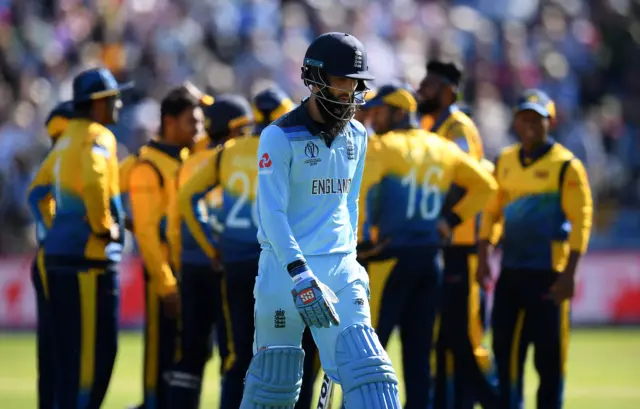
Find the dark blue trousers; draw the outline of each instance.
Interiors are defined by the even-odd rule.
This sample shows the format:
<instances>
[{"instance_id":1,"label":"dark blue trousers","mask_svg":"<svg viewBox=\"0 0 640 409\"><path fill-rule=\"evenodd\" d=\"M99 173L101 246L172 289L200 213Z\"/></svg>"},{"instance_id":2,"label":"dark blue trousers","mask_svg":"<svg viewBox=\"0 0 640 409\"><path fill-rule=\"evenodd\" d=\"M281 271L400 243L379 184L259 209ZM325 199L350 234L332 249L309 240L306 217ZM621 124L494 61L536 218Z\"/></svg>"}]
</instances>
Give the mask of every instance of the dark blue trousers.
<instances>
[{"instance_id":1,"label":"dark blue trousers","mask_svg":"<svg viewBox=\"0 0 640 409\"><path fill-rule=\"evenodd\" d=\"M228 353L226 332L222 310L221 291L222 274L218 272L214 272L210 265L188 265L183 265L180 277L181 312L178 324L179 335L176 354L176 361L169 380L170 386L170 408L177 409L195 409L199 408L204 370L207 362L211 357L214 342L213 337L215 333L219 352L223 363L227 360Z\"/></svg>"},{"instance_id":2,"label":"dark blue trousers","mask_svg":"<svg viewBox=\"0 0 640 409\"><path fill-rule=\"evenodd\" d=\"M109 385L117 351L118 315L118 288L116 268L112 266L100 269L96 268L62 268L46 266L46 280L48 291L48 316L50 320L53 337L53 351L55 388L54 395L57 409L95 409L100 408Z\"/></svg>"},{"instance_id":3,"label":"dark blue trousers","mask_svg":"<svg viewBox=\"0 0 640 409\"><path fill-rule=\"evenodd\" d=\"M49 299L49 293L47 279L42 250L38 250L37 254L32 266L32 282L36 296L37 318L37 329L36 336L37 346L38 398L38 409L54 409L54 391L55 367L52 325L50 316Z\"/></svg>"},{"instance_id":4,"label":"dark blue trousers","mask_svg":"<svg viewBox=\"0 0 640 409\"><path fill-rule=\"evenodd\" d=\"M433 341L433 331L435 318L441 287L441 270L438 250L434 248L414 247L416 248L388 249L367 264L370 281L370 300L372 321L382 345L386 346L393 329L399 327L403 356L403 364L406 396L405 409L422 409L429 408L431 404L432 382L430 357Z\"/></svg>"}]
</instances>

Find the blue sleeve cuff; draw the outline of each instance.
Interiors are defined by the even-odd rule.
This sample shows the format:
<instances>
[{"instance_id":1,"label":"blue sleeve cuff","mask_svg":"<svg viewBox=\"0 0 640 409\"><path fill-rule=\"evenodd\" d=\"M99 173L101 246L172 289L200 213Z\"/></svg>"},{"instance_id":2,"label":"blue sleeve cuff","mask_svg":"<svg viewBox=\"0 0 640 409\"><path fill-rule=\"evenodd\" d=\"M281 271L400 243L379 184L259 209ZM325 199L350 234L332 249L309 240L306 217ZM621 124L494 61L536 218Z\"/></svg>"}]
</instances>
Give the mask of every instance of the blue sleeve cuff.
<instances>
[{"instance_id":1,"label":"blue sleeve cuff","mask_svg":"<svg viewBox=\"0 0 640 409\"><path fill-rule=\"evenodd\" d=\"M305 260L295 260L287 265L287 269L289 274L292 278L302 273L306 272L310 272L311 270Z\"/></svg>"}]
</instances>

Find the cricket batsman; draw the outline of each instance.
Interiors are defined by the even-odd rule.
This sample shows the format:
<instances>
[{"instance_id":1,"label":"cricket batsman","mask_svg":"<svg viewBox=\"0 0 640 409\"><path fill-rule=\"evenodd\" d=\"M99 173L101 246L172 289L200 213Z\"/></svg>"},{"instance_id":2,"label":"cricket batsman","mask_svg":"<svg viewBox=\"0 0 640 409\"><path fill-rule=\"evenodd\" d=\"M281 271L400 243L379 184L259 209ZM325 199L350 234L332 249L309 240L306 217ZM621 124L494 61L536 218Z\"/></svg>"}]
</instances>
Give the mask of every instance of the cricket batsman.
<instances>
[{"instance_id":1,"label":"cricket batsman","mask_svg":"<svg viewBox=\"0 0 640 409\"><path fill-rule=\"evenodd\" d=\"M32 213L37 217L36 224L36 234L38 242L38 247L32 267L32 282L36 296L37 326L36 336L37 340L38 401L38 409L52 409L55 403L53 395L54 391L54 362L53 337L47 304L48 300L48 287L42 247L47 231L50 227L55 213L55 203L52 192L42 197L37 197L37 201L29 203L32 209ZM66 130L73 113L73 102L67 101L57 105L49 115L45 123L45 127L52 143L52 149L60 137ZM39 180L33 180L30 190L38 184ZM47 174L41 171L41 175Z\"/></svg>"},{"instance_id":2,"label":"cricket batsman","mask_svg":"<svg viewBox=\"0 0 640 409\"><path fill-rule=\"evenodd\" d=\"M117 265L121 259L123 231L123 211L120 199L115 136L105 127L116 122L121 105L120 92L132 84L119 85L107 69L91 69L81 73L73 80L73 115L40 168L29 191L29 199L39 227L40 246L44 261L40 266L43 288L46 299L46 316L52 336L52 349L47 351L54 361L54 407L86 409L100 407L109 385L117 350L118 302ZM55 209L39 206L47 203L46 196L53 194ZM44 220L54 214L50 226L47 230ZM56 128L53 117L49 124L51 129Z\"/></svg>"},{"instance_id":3,"label":"cricket batsman","mask_svg":"<svg viewBox=\"0 0 640 409\"><path fill-rule=\"evenodd\" d=\"M501 272L495 288L492 317L493 347L500 384L500 409L521 409L523 402L523 371L528 345L533 344L535 350L534 361L540 380L537 395L537 408L542 409L561 409L563 401L570 329L569 305L575 291L576 270L580 259L587 249L592 222L592 199L586 171L581 161L548 134L550 123L554 115L554 105L550 98L540 90L527 90L520 97L515 109L514 128L521 142L505 148L497 158L495 173L499 186L498 194L483 213L480 236L478 279L482 284L490 280L488 258L493 244L490 240L493 227L502 220L504 224Z\"/></svg>"},{"instance_id":4,"label":"cricket batsman","mask_svg":"<svg viewBox=\"0 0 640 409\"><path fill-rule=\"evenodd\" d=\"M379 142L377 152L381 169L381 181L367 196L367 216L372 226L378 227L379 237L370 250L359 251L360 257L368 261L368 270L371 283L371 301L374 324L382 345L386 345L394 328L399 327L402 346L407 409L430 408L431 383L430 356L435 316L440 294L442 274L440 258L442 239L449 239L454 228L477 215L498 188L491 174L482 168L478 162L463 152L454 144L434 134L418 128L416 116L417 103L410 89L397 83L381 86L375 98L367 103L371 112L372 124ZM445 198L453 183L466 188L466 193L454 208L444 208Z\"/></svg>"},{"instance_id":5,"label":"cricket batsman","mask_svg":"<svg viewBox=\"0 0 640 409\"><path fill-rule=\"evenodd\" d=\"M360 41L346 33L331 32L317 37L306 51L302 68L302 80L312 93L301 105L266 128L261 134L257 157L258 173L257 222L261 251L255 288L255 312L254 355L247 373L241 409L293 408L298 400L303 373L304 352L301 347L301 336L306 325L311 328L325 372L342 387L345 406L350 409L367 409L399 408L398 381L390 360L371 325L368 297L368 276L356 259L359 191L367 145L367 136L363 125L352 119L357 106L363 104L366 85L374 77L368 72L366 53ZM274 313L281 318L274 323Z\"/></svg>"},{"instance_id":6,"label":"cricket batsman","mask_svg":"<svg viewBox=\"0 0 640 409\"><path fill-rule=\"evenodd\" d=\"M472 409L477 400L485 409L495 408L498 400L498 391L493 378L493 365L487 350L481 345L484 333L483 316L483 288L476 282L478 217L470 218L455 228L451 242L443 248L444 269L442 300L437 329L436 351L437 373L435 396L435 408L440 409L452 407L463 409ZM483 159L484 155L482 142L475 124L460 108L457 102L463 71L457 64L434 60L427 64L427 75L421 83L418 93L419 99L418 110L431 120L430 131L454 143L491 172L491 163ZM443 205L445 210L456 206L467 191L464 187L455 185L449 190Z\"/></svg>"}]
</instances>

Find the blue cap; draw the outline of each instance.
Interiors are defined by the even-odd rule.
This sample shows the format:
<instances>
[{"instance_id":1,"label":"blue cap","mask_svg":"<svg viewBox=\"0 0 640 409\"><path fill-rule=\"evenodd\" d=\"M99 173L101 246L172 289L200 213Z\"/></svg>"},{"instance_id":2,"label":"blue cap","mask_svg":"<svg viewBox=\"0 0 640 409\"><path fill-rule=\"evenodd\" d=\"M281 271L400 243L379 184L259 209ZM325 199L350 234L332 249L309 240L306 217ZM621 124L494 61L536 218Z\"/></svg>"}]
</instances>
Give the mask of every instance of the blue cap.
<instances>
[{"instance_id":1,"label":"blue cap","mask_svg":"<svg viewBox=\"0 0 640 409\"><path fill-rule=\"evenodd\" d=\"M294 108L294 103L281 89L275 86L272 86L262 91L255 95L252 102L253 114L256 125L255 134L259 133L269 124L290 111Z\"/></svg>"},{"instance_id":2,"label":"blue cap","mask_svg":"<svg viewBox=\"0 0 640 409\"><path fill-rule=\"evenodd\" d=\"M358 80L369 81L374 80L374 76L368 71L367 58L365 49L361 42L354 36L346 33L338 32L331 32L320 35L312 42L305 53L303 67L315 67L321 69L328 74L339 77L345 77Z\"/></svg>"},{"instance_id":3,"label":"blue cap","mask_svg":"<svg viewBox=\"0 0 640 409\"><path fill-rule=\"evenodd\" d=\"M555 104L547 94L540 90L536 89L530 89L523 92L523 93L519 98L515 109L516 113L526 110L532 110L544 117L551 118L555 118Z\"/></svg>"},{"instance_id":4,"label":"blue cap","mask_svg":"<svg viewBox=\"0 0 640 409\"><path fill-rule=\"evenodd\" d=\"M249 103L243 96L234 94L224 94L215 97L215 102L208 106L203 107L205 118L205 126L210 134L225 133L232 129L253 124L253 112Z\"/></svg>"},{"instance_id":5,"label":"blue cap","mask_svg":"<svg viewBox=\"0 0 640 409\"><path fill-rule=\"evenodd\" d=\"M367 101L364 107L366 109L383 105L387 105L401 109L410 112L416 112L417 108L417 102L412 89L408 86L397 84L386 84L378 89L374 97Z\"/></svg>"},{"instance_id":6,"label":"blue cap","mask_svg":"<svg viewBox=\"0 0 640 409\"><path fill-rule=\"evenodd\" d=\"M73 81L73 102L81 102L117 96L122 91L133 88L133 83L129 82L124 84L118 84L112 73L108 70L104 68L97 68L84 71L76 76Z\"/></svg>"}]
</instances>

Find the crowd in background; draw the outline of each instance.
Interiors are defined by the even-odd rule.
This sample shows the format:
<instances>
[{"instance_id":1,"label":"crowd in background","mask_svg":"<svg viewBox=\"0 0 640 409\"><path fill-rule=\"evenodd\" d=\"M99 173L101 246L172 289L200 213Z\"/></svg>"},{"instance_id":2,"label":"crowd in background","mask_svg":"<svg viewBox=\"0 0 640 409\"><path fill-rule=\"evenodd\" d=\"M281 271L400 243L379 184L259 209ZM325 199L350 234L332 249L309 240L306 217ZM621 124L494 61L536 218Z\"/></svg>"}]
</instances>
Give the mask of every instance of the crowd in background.
<instances>
[{"instance_id":1,"label":"crowd in background","mask_svg":"<svg viewBox=\"0 0 640 409\"><path fill-rule=\"evenodd\" d=\"M416 86L425 74L425 64L429 57L460 61L466 70L462 96L471 106L490 160L514 138L510 131L513 99L525 88L542 87L556 102L559 123L553 135L575 153L587 166L597 206L594 245L619 247L639 244L640 229L640 0L202 0L0 0L0 235L0 255L30 251L36 242L25 197L26 188L49 146L43 124L50 109L60 100L70 99L72 77L85 68L103 64L121 80L135 80L135 91L126 96L120 123L113 128L119 142L119 156L123 156L152 137L159 127L159 101L169 88L188 80L213 94L236 92L249 97L273 81L298 101L308 93L299 77L303 53L311 40L325 31L348 31L360 39L367 48L370 70L376 75L376 86L398 78Z\"/></svg>"}]
</instances>

